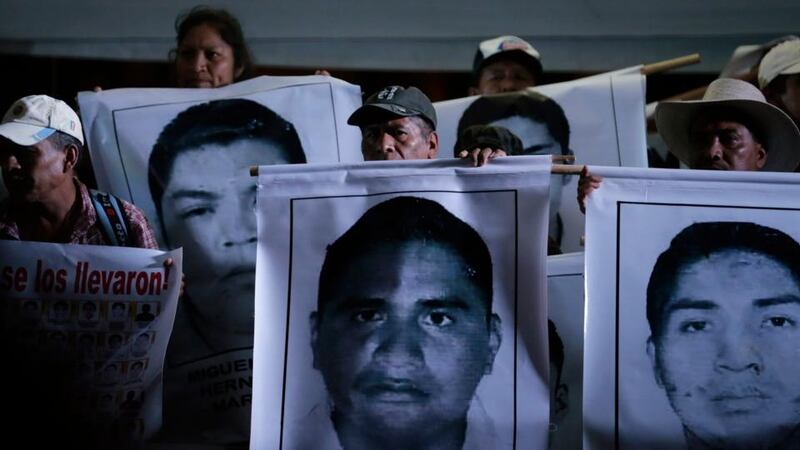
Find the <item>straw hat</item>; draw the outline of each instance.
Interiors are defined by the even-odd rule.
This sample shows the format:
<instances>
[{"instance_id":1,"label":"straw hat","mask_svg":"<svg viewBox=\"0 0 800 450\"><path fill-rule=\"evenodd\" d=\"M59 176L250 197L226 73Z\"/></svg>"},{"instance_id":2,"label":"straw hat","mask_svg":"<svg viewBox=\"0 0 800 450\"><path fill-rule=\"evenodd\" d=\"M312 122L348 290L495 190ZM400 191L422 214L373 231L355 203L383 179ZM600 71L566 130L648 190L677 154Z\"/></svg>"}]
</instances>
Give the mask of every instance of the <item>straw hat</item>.
<instances>
[{"instance_id":1,"label":"straw hat","mask_svg":"<svg viewBox=\"0 0 800 450\"><path fill-rule=\"evenodd\" d=\"M774 79L781 75L790 75L800 73L800 40L792 40L780 44L776 46L767 53L762 60L759 67L758 77L759 85L762 89L768 85Z\"/></svg>"},{"instance_id":2,"label":"straw hat","mask_svg":"<svg viewBox=\"0 0 800 450\"><path fill-rule=\"evenodd\" d=\"M721 78L712 82L708 87L702 100L682 101L665 101L658 104L655 114L657 128L672 153L687 165L691 160L690 128L693 121L698 117L711 109L728 108L751 119L753 123L762 133L763 145L768 155L763 171L794 171L800 161L800 132L789 116L778 108L766 102L764 95L755 86L741 80Z\"/></svg>"}]
</instances>

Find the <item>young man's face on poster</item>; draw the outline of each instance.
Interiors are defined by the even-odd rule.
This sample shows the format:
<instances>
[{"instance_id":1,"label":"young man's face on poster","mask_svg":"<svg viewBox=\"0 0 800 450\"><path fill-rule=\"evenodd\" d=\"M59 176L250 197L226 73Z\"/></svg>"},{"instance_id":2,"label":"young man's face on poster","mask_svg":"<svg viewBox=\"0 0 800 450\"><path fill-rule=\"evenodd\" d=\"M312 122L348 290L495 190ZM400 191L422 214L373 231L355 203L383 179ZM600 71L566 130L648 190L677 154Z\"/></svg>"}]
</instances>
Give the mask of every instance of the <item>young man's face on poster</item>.
<instances>
[{"instance_id":1,"label":"young man's face on poster","mask_svg":"<svg viewBox=\"0 0 800 450\"><path fill-rule=\"evenodd\" d=\"M786 265L765 254L749 250L724 249L679 267L673 290L664 308L660 335L651 336L648 347L658 383L665 391L670 403L682 422L689 442L701 442L714 448L772 448L785 442L800 426L800 349L800 284Z\"/></svg>"},{"instance_id":2,"label":"young man's face on poster","mask_svg":"<svg viewBox=\"0 0 800 450\"><path fill-rule=\"evenodd\" d=\"M500 318L488 311L489 301L466 275L467 265L455 250L436 241L412 241L379 244L362 254L354 255L321 312L312 313L312 343L315 367L321 372L337 416L348 425L375 436L400 439L408 443L426 440L428 434L462 426L476 389L483 376L489 373L501 341Z\"/></svg>"},{"instance_id":3,"label":"young man's face on poster","mask_svg":"<svg viewBox=\"0 0 800 450\"><path fill-rule=\"evenodd\" d=\"M227 145L209 144L182 153L175 159L170 178L163 195L163 221L170 244L175 247L183 246L187 261L197 262L187 268L187 285L195 305L204 319L236 333L252 333L253 321L252 314L243 314L242 308L246 303L239 302L231 303L233 299L252 298L255 283L256 227L254 211L256 195L255 180L247 176L247 169L252 165L266 165L288 163L283 151L273 143L260 139L239 139Z\"/></svg>"}]
</instances>

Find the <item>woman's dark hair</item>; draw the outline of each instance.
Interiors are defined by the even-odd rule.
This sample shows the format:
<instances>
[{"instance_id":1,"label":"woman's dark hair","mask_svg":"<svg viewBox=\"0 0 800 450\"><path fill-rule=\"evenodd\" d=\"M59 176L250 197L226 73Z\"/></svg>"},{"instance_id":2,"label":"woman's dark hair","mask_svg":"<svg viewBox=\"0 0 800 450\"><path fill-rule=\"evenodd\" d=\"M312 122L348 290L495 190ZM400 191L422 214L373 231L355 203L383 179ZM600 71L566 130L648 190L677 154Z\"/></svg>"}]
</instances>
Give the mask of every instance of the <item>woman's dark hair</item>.
<instances>
[{"instance_id":1,"label":"woman's dark hair","mask_svg":"<svg viewBox=\"0 0 800 450\"><path fill-rule=\"evenodd\" d=\"M190 30L202 24L206 24L214 28L220 36L233 50L235 73L240 73L234 77L234 81L240 81L254 77L253 63L250 52L245 41L241 26L237 18L224 9L218 9L201 5L193 8L188 12L178 16L175 23L175 27L177 35L176 42L178 48ZM174 58L177 48L171 51L171 58Z\"/></svg>"}]
</instances>

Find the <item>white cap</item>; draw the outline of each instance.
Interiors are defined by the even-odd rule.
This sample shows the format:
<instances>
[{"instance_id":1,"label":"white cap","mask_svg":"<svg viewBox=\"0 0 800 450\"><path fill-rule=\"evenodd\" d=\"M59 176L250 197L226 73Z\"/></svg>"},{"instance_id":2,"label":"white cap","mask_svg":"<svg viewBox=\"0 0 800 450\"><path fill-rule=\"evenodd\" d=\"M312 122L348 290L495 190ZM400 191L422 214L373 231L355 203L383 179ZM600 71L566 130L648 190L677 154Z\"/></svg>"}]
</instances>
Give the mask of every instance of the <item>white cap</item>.
<instances>
[{"instance_id":1,"label":"white cap","mask_svg":"<svg viewBox=\"0 0 800 450\"><path fill-rule=\"evenodd\" d=\"M517 56L519 62L526 66L537 79L542 71L541 58L540 53L528 42L516 36L506 35L483 41L479 44L473 63L473 75L477 76L484 65L495 59L498 55Z\"/></svg>"},{"instance_id":2,"label":"white cap","mask_svg":"<svg viewBox=\"0 0 800 450\"><path fill-rule=\"evenodd\" d=\"M56 130L69 135L84 143L82 127L77 114L64 102L45 95L32 95L17 100L7 111L0 125L0 135L21 146L31 146L51 136Z\"/></svg>"},{"instance_id":3,"label":"white cap","mask_svg":"<svg viewBox=\"0 0 800 450\"><path fill-rule=\"evenodd\" d=\"M761 62L759 67L758 78L759 85L762 89L780 75L800 74L800 40L792 40L780 44L776 46L765 55Z\"/></svg>"}]
</instances>

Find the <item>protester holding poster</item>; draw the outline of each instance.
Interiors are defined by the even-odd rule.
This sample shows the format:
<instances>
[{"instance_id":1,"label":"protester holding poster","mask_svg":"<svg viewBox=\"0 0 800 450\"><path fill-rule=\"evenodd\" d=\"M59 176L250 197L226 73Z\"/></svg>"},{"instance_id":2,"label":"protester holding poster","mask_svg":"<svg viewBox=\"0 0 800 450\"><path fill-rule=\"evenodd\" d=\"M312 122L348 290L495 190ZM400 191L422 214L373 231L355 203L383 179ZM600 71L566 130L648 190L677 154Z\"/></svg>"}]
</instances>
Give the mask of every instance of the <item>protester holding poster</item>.
<instances>
[{"instance_id":1,"label":"protester holding poster","mask_svg":"<svg viewBox=\"0 0 800 450\"><path fill-rule=\"evenodd\" d=\"M9 198L0 205L0 238L8 239L105 245L123 245L145 248L158 248L153 231L143 213L133 205L101 193L90 196L88 188L75 177L75 170L83 145L82 126L76 113L63 102L44 95L35 95L22 98L13 104L6 113L0 126L0 165Z\"/></svg>"},{"instance_id":2,"label":"protester holding poster","mask_svg":"<svg viewBox=\"0 0 800 450\"><path fill-rule=\"evenodd\" d=\"M435 109L427 96L416 87L388 86L370 96L361 107L354 112L348 120L348 124L358 126L362 133L361 149L365 161L429 159L436 158L439 152L439 137L436 131L437 119ZM459 149L455 156L472 160L475 166L482 166L490 159L506 155L505 149L498 147L476 147L470 146Z\"/></svg>"},{"instance_id":3,"label":"protester holding poster","mask_svg":"<svg viewBox=\"0 0 800 450\"><path fill-rule=\"evenodd\" d=\"M534 86L541 81L542 69L539 52L526 41L518 37L510 36L501 36L480 42L476 51L472 69L473 84L469 89L469 95L484 95L519 91Z\"/></svg>"},{"instance_id":4,"label":"protester holding poster","mask_svg":"<svg viewBox=\"0 0 800 450\"><path fill-rule=\"evenodd\" d=\"M730 78L720 78L711 83L700 101L667 101L659 103L656 109L656 121L659 132L673 154L691 169L749 171L775 171L790 172L795 170L800 162L800 131L789 116L778 108L768 103L762 93L750 83ZM602 178L589 172L587 167L581 175L578 187L578 203L583 211L585 208L587 196L601 185Z\"/></svg>"},{"instance_id":5,"label":"protester holding poster","mask_svg":"<svg viewBox=\"0 0 800 450\"><path fill-rule=\"evenodd\" d=\"M545 158L519 158L518 165L499 159L480 169L467 168L462 160L315 167L307 173L287 167L260 167L259 232L254 389L251 449L341 449L353 448L484 449L542 448L546 446L548 413L544 271L548 162Z\"/></svg>"},{"instance_id":6,"label":"protester holding poster","mask_svg":"<svg viewBox=\"0 0 800 450\"><path fill-rule=\"evenodd\" d=\"M176 23L177 39L177 47L174 51L177 85L181 87L202 88L216 88L253 77L253 67L250 54L239 21L225 9L217 9L199 5L186 14L178 17Z\"/></svg>"}]
</instances>

